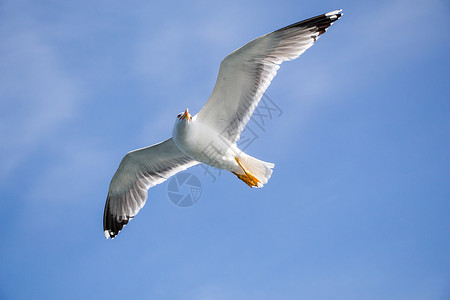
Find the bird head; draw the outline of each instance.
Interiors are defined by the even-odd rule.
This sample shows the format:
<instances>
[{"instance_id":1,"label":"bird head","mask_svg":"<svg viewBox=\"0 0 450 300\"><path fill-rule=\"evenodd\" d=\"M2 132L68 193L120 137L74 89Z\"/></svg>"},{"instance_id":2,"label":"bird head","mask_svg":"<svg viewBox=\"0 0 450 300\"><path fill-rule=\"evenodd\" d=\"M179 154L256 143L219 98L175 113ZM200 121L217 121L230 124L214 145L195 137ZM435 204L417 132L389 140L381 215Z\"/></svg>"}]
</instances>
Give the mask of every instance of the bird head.
<instances>
[{"instance_id":1,"label":"bird head","mask_svg":"<svg viewBox=\"0 0 450 300\"><path fill-rule=\"evenodd\" d=\"M180 113L177 115L177 119L179 122L185 120L189 121L188 122L188 123L192 120L192 116L189 113L188 109L187 107L184 113Z\"/></svg>"}]
</instances>

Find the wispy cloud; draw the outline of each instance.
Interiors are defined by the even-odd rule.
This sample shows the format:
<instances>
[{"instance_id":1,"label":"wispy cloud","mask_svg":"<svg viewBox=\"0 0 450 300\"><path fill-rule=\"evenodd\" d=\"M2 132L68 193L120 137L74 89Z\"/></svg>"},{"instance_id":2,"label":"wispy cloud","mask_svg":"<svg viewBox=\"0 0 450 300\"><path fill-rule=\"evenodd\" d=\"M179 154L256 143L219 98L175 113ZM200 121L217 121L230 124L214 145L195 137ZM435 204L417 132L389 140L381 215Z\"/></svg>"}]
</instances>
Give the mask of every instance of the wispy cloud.
<instances>
[{"instance_id":1,"label":"wispy cloud","mask_svg":"<svg viewBox=\"0 0 450 300\"><path fill-rule=\"evenodd\" d=\"M53 133L57 132L60 125L75 115L77 111L76 103L80 93L77 81L65 72L59 61L59 57L50 44L46 42L44 34L30 26L8 32L2 31L0 50L0 64L4 71L0 72L0 96L2 100L0 104L0 138L1 142L0 149L3 157L8 157L0 170L0 180L5 177L33 151L34 147L51 138Z\"/></svg>"},{"instance_id":2,"label":"wispy cloud","mask_svg":"<svg viewBox=\"0 0 450 300\"><path fill-rule=\"evenodd\" d=\"M34 179L31 185L29 193L26 198L50 203L61 202L71 205L75 201L80 205L85 205L86 202L102 202L95 198L96 195L94 191L98 191L100 186L104 187L106 193L107 186L113 171L118 166L113 164L114 158L108 150L102 147L94 140L80 139L73 139L66 142L58 148L58 154L51 161L41 173L40 176Z\"/></svg>"}]
</instances>

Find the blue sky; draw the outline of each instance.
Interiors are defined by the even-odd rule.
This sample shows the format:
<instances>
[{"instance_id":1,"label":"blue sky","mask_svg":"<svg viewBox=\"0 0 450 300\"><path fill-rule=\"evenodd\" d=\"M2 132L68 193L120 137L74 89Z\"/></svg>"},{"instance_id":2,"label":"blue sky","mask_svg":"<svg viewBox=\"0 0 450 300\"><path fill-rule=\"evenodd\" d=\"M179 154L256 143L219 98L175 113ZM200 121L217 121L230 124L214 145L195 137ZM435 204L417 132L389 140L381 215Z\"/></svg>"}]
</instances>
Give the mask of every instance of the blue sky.
<instances>
[{"instance_id":1,"label":"blue sky","mask_svg":"<svg viewBox=\"0 0 450 300\"><path fill-rule=\"evenodd\" d=\"M450 117L450 67L449 4L445 1L308 1L191 1L187 3L176 1L2 1L0 5L0 209L3 226L0 248L0 299L117 299L125 297L140 299L448 299L450 295ZM221 60L229 53L254 38L300 20L341 8L345 15L300 58L282 65L267 93L283 112L257 130L258 138L246 149L249 154L275 164L274 174L264 189L250 189L231 174L220 174L214 182L199 166L188 170L202 181L202 198L191 208L178 208L167 197L167 182L150 190L146 206L115 240L105 240L102 229L102 216L108 185L124 153L169 138L176 115L187 107L195 114L203 106L212 90Z\"/></svg>"}]
</instances>

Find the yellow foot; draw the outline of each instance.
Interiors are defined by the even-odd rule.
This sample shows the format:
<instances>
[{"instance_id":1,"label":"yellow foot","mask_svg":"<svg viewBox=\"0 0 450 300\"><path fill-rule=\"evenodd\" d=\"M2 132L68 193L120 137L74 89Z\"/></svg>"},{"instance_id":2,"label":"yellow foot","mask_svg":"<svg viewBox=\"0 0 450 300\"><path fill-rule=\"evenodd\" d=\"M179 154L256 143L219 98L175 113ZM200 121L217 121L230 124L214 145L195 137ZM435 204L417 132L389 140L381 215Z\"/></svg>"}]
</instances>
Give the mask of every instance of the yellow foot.
<instances>
[{"instance_id":1,"label":"yellow foot","mask_svg":"<svg viewBox=\"0 0 450 300\"><path fill-rule=\"evenodd\" d=\"M237 162L244 172L246 174L240 174L233 172L231 172L235 175L245 183L249 186L252 187L258 186L259 185L257 184L261 182L252 174L248 171L246 169L241 163L237 157L235 157L236 162Z\"/></svg>"}]
</instances>

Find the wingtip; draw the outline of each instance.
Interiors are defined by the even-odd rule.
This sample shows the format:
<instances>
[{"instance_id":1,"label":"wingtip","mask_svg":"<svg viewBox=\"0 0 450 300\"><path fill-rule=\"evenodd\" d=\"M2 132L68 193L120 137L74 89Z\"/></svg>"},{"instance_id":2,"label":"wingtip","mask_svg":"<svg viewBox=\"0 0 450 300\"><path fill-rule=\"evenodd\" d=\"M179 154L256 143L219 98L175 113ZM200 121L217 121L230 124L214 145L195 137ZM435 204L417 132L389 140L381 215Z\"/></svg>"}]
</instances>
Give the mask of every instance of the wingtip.
<instances>
[{"instance_id":1,"label":"wingtip","mask_svg":"<svg viewBox=\"0 0 450 300\"><path fill-rule=\"evenodd\" d=\"M134 216L131 216L127 215L124 217L120 216L118 217L114 215L111 213L109 204L110 202L110 198L108 194L104 212L103 224L104 234L106 239L110 239L108 238L114 239L118 234L128 223Z\"/></svg>"},{"instance_id":2,"label":"wingtip","mask_svg":"<svg viewBox=\"0 0 450 300\"><path fill-rule=\"evenodd\" d=\"M327 13L324 15L328 17L330 16L337 15L341 15L339 16L343 15L342 10L343 9L337 9L339 10L335 10Z\"/></svg>"},{"instance_id":3,"label":"wingtip","mask_svg":"<svg viewBox=\"0 0 450 300\"><path fill-rule=\"evenodd\" d=\"M340 10L336 10L325 14L325 16L329 18L331 21L335 21L337 20L343 15L342 10L343 9L338 9Z\"/></svg>"},{"instance_id":4,"label":"wingtip","mask_svg":"<svg viewBox=\"0 0 450 300\"><path fill-rule=\"evenodd\" d=\"M113 240L118 234L121 230L118 230L117 232L110 230L106 229L105 231L104 229L104 234L106 239L110 239Z\"/></svg>"},{"instance_id":5,"label":"wingtip","mask_svg":"<svg viewBox=\"0 0 450 300\"><path fill-rule=\"evenodd\" d=\"M113 224L112 222L113 226L112 227L110 226L105 227L104 230L105 238L107 239L111 238L113 240L119 233L128 223L133 217L127 216L127 219L124 219L120 218L119 220L113 219L112 218Z\"/></svg>"}]
</instances>

